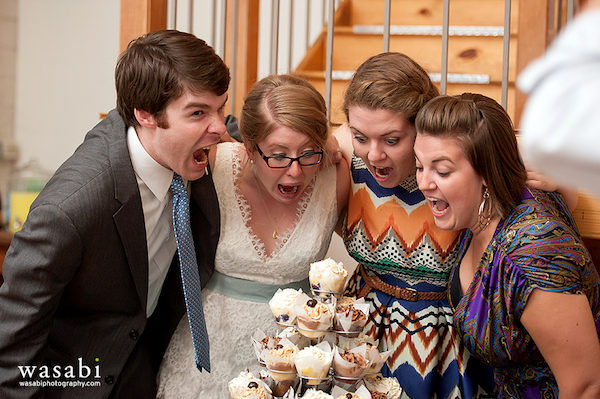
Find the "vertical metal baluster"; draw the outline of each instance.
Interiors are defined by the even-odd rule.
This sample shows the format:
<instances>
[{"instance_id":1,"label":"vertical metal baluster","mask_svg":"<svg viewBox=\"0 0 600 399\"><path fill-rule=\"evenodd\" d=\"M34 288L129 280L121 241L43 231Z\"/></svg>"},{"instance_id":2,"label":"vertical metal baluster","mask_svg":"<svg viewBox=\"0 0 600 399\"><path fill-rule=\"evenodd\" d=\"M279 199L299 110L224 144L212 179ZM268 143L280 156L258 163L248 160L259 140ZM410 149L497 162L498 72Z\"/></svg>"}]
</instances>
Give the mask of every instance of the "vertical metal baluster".
<instances>
[{"instance_id":1,"label":"vertical metal baluster","mask_svg":"<svg viewBox=\"0 0 600 399\"><path fill-rule=\"evenodd\" d=\"M390 29L391 7L391 0L385 0L384 11L384 18L383 41L383 52L389 52L390 46Z\"/></svg>"},{"instance_id":2,"label":"vertical metal baluster","mask_svg":"<svg viewBox=\"0 0 600 399\"><path fill-rule=\"evenodd\" d=\"M448 64L448 53L449 31L449 0L443 0L443 14L442 37L442 47L441 62L440 85L440 92L445 95L447 92Z\"/></svg>"},{"instance_id":3,"label":"vertical metal baluster","mask_svg":"<svg viewBox=\"0 0 600 399\"><path fill-rule=\"evenodd\" d=\"M332 67L333 45L334 16L335 10L334 0L329 0L329 12L327 25L326 54L325 99L327 111L327 118L330 123L331 121L331 103L332 81Z\"/></svg>"},{"instance_id":4,"label":"vertical metal baluster","mask_svg":"<svg viewBox=\"0 0 600 399\"><path fill-rule=\"evenodd\" d=\"M574 4L573 0L568 0L567 3L567 22L571 20L573 18L574 8Z\"/></svg>"},{"instance_id":5,"label":"vertical metal baluster","mask_svg":"<svg viewBox=\"0 0 600 399\"><path fill-rule=\"evenodd\" d=\"M310 44L310 14L311 6L310 8L311 0L306 0L306 34L305 51L309 50Z\"/></svg>"},{"instance_id":6,"label":"vertical metal baluster","mask_svg":"<svg viewBox=\"0 0 600 399\"><path fill-rule=\"evenodd\" d=\"M194 28L193 16L194 12L194 0L188 0L189 2L189 25L188 32L193 34Z\"/></svg>"},{"instance_id":7,"label":"vertical metal baluster","mask_svg":"<svg viewBox=\"0 0 600 399\"><path fill-rule=\"evenodd\" d=\"M289 32L288 53L288 73L292 73L292 67L293 45L293 16L294 0L290 0L289 8L290 6L289 15Z\"/></svg>"},{"instance_id":8,"label":"vertical metal baluster","mask_svg":"<svg viewBox=\"0 0 600 399\"><path fill-rule=\"evenodd\" d=\"M273 0L272 5L272 10L271 33L271 58L270 73L273 74L277 73L278 63L278 46L279 24L279 0Z\"/></svg>"},{"instance_id":9,"label":"vertical metal baluster","mask_svg":"<svg viewBox=\"0 0 600 399\"><path fill-rule=\"evenodd\" d=\"M503 35L503 60L502 81L501 104L506 111L507 109L508 86L509 72L509 51L510 47L511 25L511 0L505 0L504 30Z\"/></svg>"},{"instance_id":10,"label":"vertical metal baluster","mask_svg":"<svg viewBox=\"0 0 600 399\"><path fill-rule=\"evenodd\" d=\"M226 42L227 34L226 36L227 22L227 0L222 0L222 22L221 31L222 31L221 35L222 39L220 49L220 54L219 54L223 60L225 60Z\"/></svg>"},{"instance_id":11,"label":"vertical metal baluster","mask_svg":"<svg viewBox=\"0 0 600 399\"><path fill-rule=\"evenodd\" d=\"M233 9L232 26L231 55L232 53L230 69L231 73L230 94L230 113L235 116L236 94L236 73L237 65L236 67L237 57L237 32L238 10L238 0L233 0Z\"/></svg>"},{"instance_id":12,"label":"vertical metal baluster","mask_svg":"<svg viewBox=\"0 0 600 399\"><path fill-rule=\"evenodd\" d=\"M211 46L216 49L216 30L217 12L216 7L217 9L217 3L216 5L217 0L213 0L212 3L212 18L211 22L212 24L211 29Z\"/></svg>"},{"instance_id":13,"label":"vertical metal baluster","mask_svg":"<svg viewBox=\"0 0 600 399\"><path fill-rule=\"evenodd\" d=\"M168 29L176 29L177 13L177 0L172 0L167 4L170 5L168 13L170 17L167 25Z\"/></svg>"}]
</instances>

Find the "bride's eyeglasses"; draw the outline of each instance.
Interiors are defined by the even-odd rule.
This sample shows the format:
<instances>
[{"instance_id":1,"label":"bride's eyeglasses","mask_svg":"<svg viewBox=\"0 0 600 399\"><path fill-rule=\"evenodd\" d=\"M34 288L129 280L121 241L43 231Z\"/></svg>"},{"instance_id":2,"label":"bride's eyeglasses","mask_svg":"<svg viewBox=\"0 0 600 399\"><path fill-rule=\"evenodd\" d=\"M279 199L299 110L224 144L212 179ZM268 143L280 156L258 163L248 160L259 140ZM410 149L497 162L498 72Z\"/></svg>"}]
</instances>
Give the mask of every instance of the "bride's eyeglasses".
<instances>
[{"instance_id":1,"label":"bride's eyeglasses","mask_svg":"<svg viewBox=\"0 0 600 399\"><path fill-rule=\"evenodd\" d=\"M265 156L261 149L256 145L258 152L264 160L269 168L286 168L290 166L295 160L302 166L309 166L318 164L322 161L323 157L323 151L305 151L302 155L293 158L281 155Z\"/></svg>"}]
</instances>

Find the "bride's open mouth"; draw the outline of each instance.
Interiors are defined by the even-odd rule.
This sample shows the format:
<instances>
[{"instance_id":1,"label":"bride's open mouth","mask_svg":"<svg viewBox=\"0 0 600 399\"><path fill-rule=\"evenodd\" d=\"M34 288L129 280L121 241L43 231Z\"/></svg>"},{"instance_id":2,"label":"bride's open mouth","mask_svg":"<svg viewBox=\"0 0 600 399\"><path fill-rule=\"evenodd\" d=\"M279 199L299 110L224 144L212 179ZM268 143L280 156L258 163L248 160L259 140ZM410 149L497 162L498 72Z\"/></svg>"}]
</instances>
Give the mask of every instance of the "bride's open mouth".
<instances>
[{"instance_id":1,"label":"bride's open mouth","mask_svg":"<svg viewBox=\"0 0 600 399\"><path fill-rule=\"evenodd\" d=\"M292 197L297 195L300 191L301 186L300 184L292 185L278 184L278 190L281 195L288 197Z\"/></svg>"}]
</instances>

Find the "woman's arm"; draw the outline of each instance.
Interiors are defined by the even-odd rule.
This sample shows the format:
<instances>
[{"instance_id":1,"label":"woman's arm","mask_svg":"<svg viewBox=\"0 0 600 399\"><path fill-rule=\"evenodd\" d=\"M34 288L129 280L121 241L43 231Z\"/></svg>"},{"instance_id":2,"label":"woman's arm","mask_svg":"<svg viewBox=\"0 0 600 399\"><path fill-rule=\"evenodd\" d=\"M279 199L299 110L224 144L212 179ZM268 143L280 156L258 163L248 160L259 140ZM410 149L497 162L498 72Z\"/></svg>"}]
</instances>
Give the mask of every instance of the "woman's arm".
<instances>
[{"instance_id":1,"label":"woman's arm","mask_svg":"<svg viewBox=\"0 0 600 399\"><path fill-rule=\"evenodd\" d=\"M344 159L350 164L352 160L353 149L352 144L352 135L350 130L347 124L343 124L336 129L333 133L334 137L336 138L338 143Z\"/></svg>"},{"instance_id":2,"label":"woman's arm","mask_svg":"<svg viewBox=\"0 0 600 399\"><path fill-rule=\"evenodd\" d=\"M336 165L336 194L338 214L338 220L334 231L340 236L342 236L342 224L345 219L350 187L350 173L348 165L345 159L343 157Z\"/></svg>"},{"instance_id":3,"label":"woman's arm","mask_svg":"<svg viewBox=\"0 0 600 399\"><path fill-rule=\"evenodd\" d=\"M561 398L600 398L600 343L587 297L582 295L559 293L534 289L527 302L521 318L521 322L533 339L552 371L558 383Z\"/></svg>"}]
</instances>

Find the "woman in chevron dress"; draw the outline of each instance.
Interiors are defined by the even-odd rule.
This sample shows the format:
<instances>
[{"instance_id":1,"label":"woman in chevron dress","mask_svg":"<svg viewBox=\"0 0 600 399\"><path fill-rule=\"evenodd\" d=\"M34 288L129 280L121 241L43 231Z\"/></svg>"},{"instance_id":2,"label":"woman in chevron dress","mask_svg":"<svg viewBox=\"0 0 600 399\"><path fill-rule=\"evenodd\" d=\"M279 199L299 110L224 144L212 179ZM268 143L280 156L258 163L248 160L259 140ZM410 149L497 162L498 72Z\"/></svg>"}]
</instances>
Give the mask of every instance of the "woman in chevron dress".
<instances>
[{"instance_id":1,"label":"woman in chevron dress","mask_svg":"<svg viewBox=\"0 0 600 399\"><path fill-rule=\"evenodd\" d=\"M429 100L438 95L438 91L422 68L407 56L397 53L383 53L368 59L357 70L346 92L344 106L348 123L337 130L336 135L347 159L351 159L351 176L352 184L343 236L348 253L361 264L349 289L371 303L371 315L364 331L380 342L380 351L392 351L382 371L385 375L396 377L404 390L403 397L415 399L440 398L475 398L485 393L482 382L488 380L489 371L475 362L460 342L452 325L452 313L447 297L448 274L456 260L458 232L444 231L437 228L425 197L416 186L413 146L415 138L414 119L420 108Z\"/></svg>"}]
</instances>

